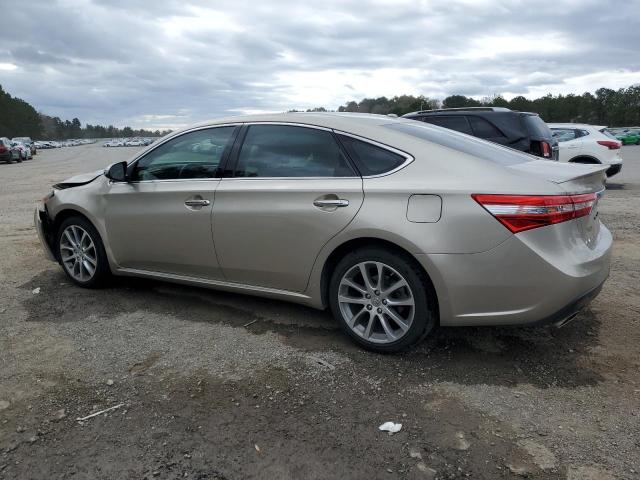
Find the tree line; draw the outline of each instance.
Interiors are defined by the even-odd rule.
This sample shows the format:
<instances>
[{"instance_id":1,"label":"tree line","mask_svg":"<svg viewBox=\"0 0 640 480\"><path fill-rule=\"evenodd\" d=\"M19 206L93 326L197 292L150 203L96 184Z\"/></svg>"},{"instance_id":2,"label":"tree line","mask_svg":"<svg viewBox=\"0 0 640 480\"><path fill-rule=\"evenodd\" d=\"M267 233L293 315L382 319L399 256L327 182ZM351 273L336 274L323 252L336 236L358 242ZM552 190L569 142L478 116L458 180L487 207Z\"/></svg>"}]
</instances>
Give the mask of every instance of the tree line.
<instances>
[{"instance_id":1,"label":"tree line","mask_svg":"<svg viewBox=\"0 0 640 480\"><path fill-rule=\"evenodd\" d=\"M442 101L421 96L413 96L405 95L393 97L365 98L359 102L351 101L338 108L339 112L353 112L402 115L413 111L440 108L486 107L505 107L510 109L537 113L547 122L561 122L582 123L614 127L627 126L640 126L640 85L634 85L627 88L613 89L601 88L592 93L586 92L581 95L571 94L554 96L550 94L531 100L519 95L508 101L500 95L484 98L479 100L461 95L448 96ZM308 111L323 111L323 108L316 108Z\"/></svg>"},{"instance_id":2,"label":"tree line","mask_svg":"<svg viewBox=\"0 0 640 480\"><path fill-rule=\"evenodd\" d=\"M63 120L58 117L53 117L37 112L35 108L25 101L11 95L3 90L0 84L0 136L11 137L28 136L35 140L39 139L54 140L89 138L141 137L163 136L171 130L159 130L151 131L143 129L133 129L129 127L119 128L112 125L106 126L87 124L83 127L79 119Z\"/></svg>"},{"instance_id":3,"label":"tree line","mask_svg":"<svg viewBox=\"0 0 640 480\"><path fill-rule=\"evenodd\" d=\"M112 125L107 126L86 124L83 128L79 118L74 118L71 120L62 120L58 117L53 117L42 114L40 114L42 125L42 138L53 140L89 138L110 138L121 137L125 138L136 137L145 137L162 136L170 133L170 130L159 130L151 131L143 129L133 129L130 127L119 128Z\"/></svg>"},{"instance_id":4,"label":"tree line","mask_svg":"<svg viewBox=\"0 0 640 480\"><path fill-rule=\"evenodd\" d=\"M421 96L403 95L391 97L366 98L358 102L350 101L339 107L338 112L353 112L402 115L413 111L429 109L444 108L493 106L538 113L546 122L572 122L611 126L640 126L640 85L634 85L627 88L613 89L601 88L592 93L557 95L548 95L531 100L519 95L508 101L500 95L478 99L461 95L453 95L441 100ZM34 139L59 140L73 138L104 138L141 136L145 137L166 135L170 130L161 131L135 130L130 127L119 128L112 125L107 126L87 124L83 127L79 119L64 120L39 113L28 103L7 93L0 87L0 137L29 136ZM329 111L323 107L317 107L306 111Z\"/></svg>"}]
</instances>

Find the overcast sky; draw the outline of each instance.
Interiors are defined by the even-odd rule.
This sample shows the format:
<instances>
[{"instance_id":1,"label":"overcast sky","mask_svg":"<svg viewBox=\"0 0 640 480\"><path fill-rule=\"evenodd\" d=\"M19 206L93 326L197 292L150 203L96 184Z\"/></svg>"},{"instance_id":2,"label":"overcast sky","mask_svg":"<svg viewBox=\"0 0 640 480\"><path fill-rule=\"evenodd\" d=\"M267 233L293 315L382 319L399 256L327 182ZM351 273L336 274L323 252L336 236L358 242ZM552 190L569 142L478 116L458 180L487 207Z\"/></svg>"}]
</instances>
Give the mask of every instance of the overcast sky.
<instances>
[{"instance_id":1,"label":"overcast sky","mask_svg":"<svg viewBox=\"0 0 640 480\"><path fill-rule=\"evenodd\" d=\"M477 96L502 94L509 98L521 94L532 98L549 93L582 93L603 86L618 88L640 82L640 0L613 1L567 0L542 1L436 0L432 1L402 0L245 1L137 0L2 0L0 39L0 84L10 93L26 100L44 113L70 119L77 116L82 122L151 128L176 127L202 120L232 114L323 106L334 109L349 100L382 95L418 94L441 99L450 94Z\"/></svg>"}]
</instances>

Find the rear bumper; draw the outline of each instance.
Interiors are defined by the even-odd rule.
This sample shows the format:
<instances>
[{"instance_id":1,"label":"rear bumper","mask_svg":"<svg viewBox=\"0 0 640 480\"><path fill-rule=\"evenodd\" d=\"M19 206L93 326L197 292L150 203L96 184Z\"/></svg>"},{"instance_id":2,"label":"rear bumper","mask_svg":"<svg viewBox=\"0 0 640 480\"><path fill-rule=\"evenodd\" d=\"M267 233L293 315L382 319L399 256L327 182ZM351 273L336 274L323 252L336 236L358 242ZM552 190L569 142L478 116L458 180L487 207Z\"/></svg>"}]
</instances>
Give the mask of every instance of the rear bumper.
<instances>
[{"instance_id":1,"label":"rear bumper","mask_svg":"<svg viewBox=\"0 0 640 480\"><path fill-rule=\"evenodd\" d=\"M593 299L597 297L602 289L604 282L603 283L578 298L548 317L534 323L537 325L554 325L560 327L570 322L578 313L589 305Z\"/></svg>"},{"instance_id":2,"label":"rear bumper","mask_svg":"<svg viewBox=\"0 0 640 480\"><path fill-rule=\"evenodd\" d=\"M431 277L437 292L440 310L440 324L449 326L522 325L545 323L560 323L576 313L595 297L609 274L612 239L610 232L602 224L596 241L590 246L573 240L562 244L558 239L566 236L571 225L565 225L559 229L543 232L547 227L515 235L491 250L474 254L433 254L417 256Z\"/></svg>"},{"instance_id":3,"label":"rear bumper","mask_svg":"<svg viewBox=\"0 0 640 480\"><path fill-rule=\"evenodd\" d=\"M621 171L622 167L622 163L617 163L619 164L614 164L609 167L606 171L607 178L617 174Z\"/></svg>"},{"instance_id":4,"label":"rear bumper","mask_svg":"<svg viewBox=\"0 0 640 480\"><path fill-rule=\"evenodd\" d=\"M34 214L34 222L38 236L42 245L46 259L57 262L50 245L51 237L51 233L49 229L50 224L47 213L40 208L36 208Z\"/></svg>"}]
</instances>

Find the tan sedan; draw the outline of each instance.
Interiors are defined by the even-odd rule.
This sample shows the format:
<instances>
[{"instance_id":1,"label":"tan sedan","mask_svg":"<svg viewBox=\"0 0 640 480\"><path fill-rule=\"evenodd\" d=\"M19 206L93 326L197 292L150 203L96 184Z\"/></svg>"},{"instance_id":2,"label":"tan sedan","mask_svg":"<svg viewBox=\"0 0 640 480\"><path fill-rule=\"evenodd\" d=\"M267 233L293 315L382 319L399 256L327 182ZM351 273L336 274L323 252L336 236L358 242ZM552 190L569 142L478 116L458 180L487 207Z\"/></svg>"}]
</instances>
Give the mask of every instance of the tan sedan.
<instances>
[{"instance_id":1,"label":"tan sedan","mask_svg":"<svg viewBox=\"0 0 640 480\"><path fill-rule=\"evenodd\" d=\"M200 124L167 136L126 162L115 164L104 172L78 176L55 186L36 212L36 224L49 258L60 263L71 280L82 287L96 287L112 274L138 276L294 301L318 308L330 308L348 335L363 347L379 351L395 351L411 346L427 335L435 325L490 325L567 321L595 296L608 275L612 237L597 216L597 203L604 186L604 166L557 164L456 132L410 120L373 115L292 113L231 118Z\"/></svg>"}]
</instances>

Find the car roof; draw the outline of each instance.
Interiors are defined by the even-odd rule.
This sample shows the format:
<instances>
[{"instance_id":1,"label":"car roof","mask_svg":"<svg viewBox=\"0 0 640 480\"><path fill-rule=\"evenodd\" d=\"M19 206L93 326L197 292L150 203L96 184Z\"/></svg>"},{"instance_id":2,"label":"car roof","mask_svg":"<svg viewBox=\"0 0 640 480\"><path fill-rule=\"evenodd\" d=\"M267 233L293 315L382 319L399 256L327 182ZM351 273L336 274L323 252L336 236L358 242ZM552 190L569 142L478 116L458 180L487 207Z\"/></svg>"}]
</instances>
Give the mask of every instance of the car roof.
<instances>
[{"instance_id":1,"label":"car roof","mask_svg":"<svg viewBox=\"0 0 640 480\"><path fill-rule=\"evenodd\" d=\"M345 112L288 112L284 113L259 114L225 117L202 122L186 127L171 134L171 136L186 131L198 128L235 123L257 123L264 122L291 123L328 128L338 130L342 130L366 136L367 131L373 134L377 127L392 123L399 123L414 122L414 120L398 117L392 117L385 115Z\"/></svg>"},{"instance_id":2,"label":"car roof","mask_svg":"<svg viewBox=\"0 0 640 480\"><path fill-rule=\"evenodd\" d=\"M527 112L520 112L503 107L459 107L457 108L439 108L431 110L420 110L404 114L403 117L407 117L411 115L437 114L456 113L472 113L495 112L504 112L525 113Z\"/></svg>"}]
</instances>

